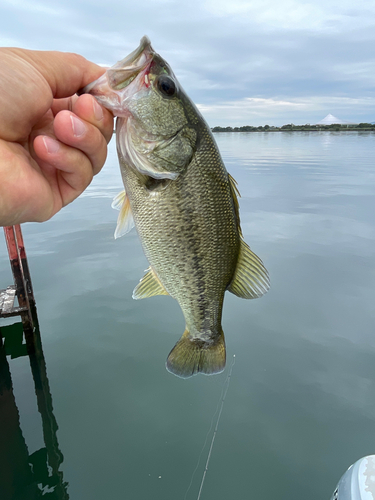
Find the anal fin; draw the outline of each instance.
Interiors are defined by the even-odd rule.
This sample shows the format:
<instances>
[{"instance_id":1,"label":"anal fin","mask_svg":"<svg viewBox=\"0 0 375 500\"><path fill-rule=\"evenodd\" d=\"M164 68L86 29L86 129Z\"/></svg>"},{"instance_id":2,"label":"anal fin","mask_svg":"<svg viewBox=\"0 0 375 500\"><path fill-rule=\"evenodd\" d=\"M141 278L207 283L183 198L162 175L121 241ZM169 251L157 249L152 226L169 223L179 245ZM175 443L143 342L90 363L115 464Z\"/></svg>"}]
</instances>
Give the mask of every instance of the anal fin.
<instances>
[{"instance_id":1,"label":"anal fin","mask_svg":"<svg viewBox=\"0 0 375 500\"><path fill-rule=\"evenodd\" d=\"M147 270L146 273L135 288L133 292L133 299L137 299L136 300L158 295L169 295L162 284L150 266Z\"/></svg>"}]
</instances>

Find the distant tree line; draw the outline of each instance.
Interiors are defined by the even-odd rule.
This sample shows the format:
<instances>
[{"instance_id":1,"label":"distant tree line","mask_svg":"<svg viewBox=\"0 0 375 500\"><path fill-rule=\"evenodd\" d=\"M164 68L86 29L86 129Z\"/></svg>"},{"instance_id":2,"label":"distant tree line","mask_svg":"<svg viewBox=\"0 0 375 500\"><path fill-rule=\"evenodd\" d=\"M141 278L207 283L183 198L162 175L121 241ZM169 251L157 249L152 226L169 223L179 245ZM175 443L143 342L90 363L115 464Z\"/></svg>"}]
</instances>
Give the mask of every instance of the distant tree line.
<instances>
[{"instance_id":1,"label":"distant tree line","mask_svg":"<svg viewBox=\"0 0 375 500\"><path fill-rule=\"evenodd\" d=\"M250 126L250 125L238 127L223 127L217 126L210 129L214 132L253 132L264 131L268 132L279 131L311 131L332 130L336 131L359 130L375 130L375 124L367 123L361 123L357 124L342 124L320 125L312 125L308 124L302 125L287 124L280 127L266 125L262 126Z\"/></svg>"}]
</instances>

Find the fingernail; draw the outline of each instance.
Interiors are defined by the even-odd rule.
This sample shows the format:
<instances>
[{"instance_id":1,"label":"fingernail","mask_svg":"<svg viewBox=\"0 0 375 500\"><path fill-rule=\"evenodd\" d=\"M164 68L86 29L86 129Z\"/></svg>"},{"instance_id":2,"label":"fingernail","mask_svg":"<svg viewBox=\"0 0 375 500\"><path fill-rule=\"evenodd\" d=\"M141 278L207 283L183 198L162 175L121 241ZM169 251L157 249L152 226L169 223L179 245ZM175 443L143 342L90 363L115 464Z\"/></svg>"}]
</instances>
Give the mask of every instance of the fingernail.
<instances>
[{"instance_id":1,"label":"fingernail","mask_svg":"<svg viewBox=\"0 0 375 500\"><path fill-rule=\"evenodd\" d=\"M55 140L48 136L44 136L43 139L43 141L47 150L47 151L49 154L53 154L58 152L60 148L60 146L59 142Z\"/></svg>"},{"instance_id":2,"label":"fingernail","mask_svg":"<svg viewBox=\"0 0 375 500\"><path fill-rule=\"evenodd\" d=\"M75 137L79 137L83 135L86 131L86 127L82 121L75 116L73 115L70 116L72 125L73 131Z\"/></svg>"},{"instance_id":3,"label":"fingernail","mask_svg":"<svg viewBox=\"0 0 375 500\"><path fill-rule=\"evenodd\" d=\"M94 115L97 121L101 121L102 120L104 116L102 107L99 104L96 100L97 99L93 98L93 107Z\"/></svg>"}]
</instances>

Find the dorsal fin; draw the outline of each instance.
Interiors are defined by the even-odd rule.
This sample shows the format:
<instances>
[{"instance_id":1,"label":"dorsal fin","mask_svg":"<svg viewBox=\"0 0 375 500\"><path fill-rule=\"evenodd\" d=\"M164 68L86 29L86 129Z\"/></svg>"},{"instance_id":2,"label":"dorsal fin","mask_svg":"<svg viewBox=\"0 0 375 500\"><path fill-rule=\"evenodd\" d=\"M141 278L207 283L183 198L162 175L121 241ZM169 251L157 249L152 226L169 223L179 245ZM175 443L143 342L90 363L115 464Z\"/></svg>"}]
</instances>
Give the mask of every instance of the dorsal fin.
<instances>
[{"instance_id":1,"label":"dorsal fin","mask_svg":"<svg viewBox=\"0 0 375 500\"><path fill-rule=\"evenodd\" d=\"M237 183L235 179L228 173L228 174L230 189L234 205L235 214L237 223L237 228L241 237L242 237L242 231L240 226L240 222L239 207L238 197L241 197L240 193L237 187Z\"/></svg>"},{"instance_id":2,"label":"dorsal fin","mask_svg":"<svg viewBox=\"0 0 375 500\"><path fill-rule=\"evenodd\" d=\"M135 288L133 292L133 299L137 299L136 300L158 295L169 295L162 284L150 266L146 271L146 273Z\"/></svg>"},{"instance_id":3,"label":"dorsal fin","mask_svg":"<svg viewBox=\"0 0 375 500\"><path fill-rule=\"evenodd\" d=\"M124 191L121 192L114 198L111 206L115 209L120 211L114 236L116 239L122 236L130 231L134 227L134 223L133 216L131 211L129 199L124 189Z\"/></svg>"},{"instance_id":4,"label":"dorsal fin","mask_svg":"<svg viewBox=\"0 0 375 500\"><path fill-rule=\"evenodd\" d=\"M228 288L229 291L240 297L250 299L260 297L267 292L270 286L269 275L260 258L250 250L250 248L241 237L240 251L234 276Z\"/></svg>"}]
</instances>

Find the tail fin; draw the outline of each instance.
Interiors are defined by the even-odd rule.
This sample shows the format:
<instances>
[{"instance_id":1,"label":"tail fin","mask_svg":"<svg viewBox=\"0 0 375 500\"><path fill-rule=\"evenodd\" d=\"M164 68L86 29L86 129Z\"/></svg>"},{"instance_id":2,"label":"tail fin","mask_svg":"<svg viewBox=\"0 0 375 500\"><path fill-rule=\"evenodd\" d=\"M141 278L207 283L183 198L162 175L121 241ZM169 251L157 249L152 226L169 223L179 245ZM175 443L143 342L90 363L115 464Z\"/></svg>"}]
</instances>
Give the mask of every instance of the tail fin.
<instances>
[{"instance_id":1,"label":"tail fin","mask_svg":"<svg viewBox=\"0 0 375 500\"><path fill-rule=\"evenodd\" d=\"M187 329L171 351L167 359L166 366L168 371L182 378L188 378L198 373L209 375L222 372L225 368L226 356L224 334L221 328L219 336L213 340L209 341L205 341L198 339L193 339L189 338L189 332Z\"/></svg>"}]
</instances>

